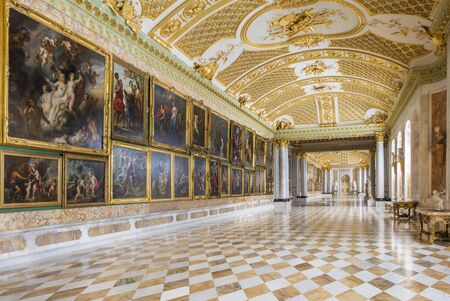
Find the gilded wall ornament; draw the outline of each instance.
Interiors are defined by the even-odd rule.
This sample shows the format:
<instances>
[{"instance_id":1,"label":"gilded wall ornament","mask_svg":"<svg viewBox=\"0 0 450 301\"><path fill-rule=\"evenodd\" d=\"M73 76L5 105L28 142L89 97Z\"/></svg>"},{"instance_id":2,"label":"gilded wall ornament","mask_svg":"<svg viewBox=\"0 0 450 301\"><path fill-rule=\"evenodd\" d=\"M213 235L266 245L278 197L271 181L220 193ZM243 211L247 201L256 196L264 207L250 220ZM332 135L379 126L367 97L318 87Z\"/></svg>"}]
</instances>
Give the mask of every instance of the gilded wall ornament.
<instances>
[{"instance_id":1,"label":"gilded wall ornament","mask_svg":"<svg viewBox=\"0 0 450 301\"><path fill-rule=\"evenodd\" d=\"M311 36L307 36L295 42L295 45L300 47L309 48L317 46L319 43L325 40L325 36L323 35L309 35Z\"/></svg>"},{"instance_id":2,"label":"gilded wall ornament","mask_svg":"<svg viewBox=\"0 0 450 301\"><path fill-rule=\"evenodd\" d=\"M245 105L251 101L251 95L247 93L243 93L245 94L241 94L238 99L239 103L241 107Z\"/></svg>"},{"instance_id":3,"label":"gilded wall ornament","mask_svg":"<svg viewBox=\"0 0 450 301\"><path fill-rule=\"evenodd\" d=\"M384 112L377 112L366 120L366 124L370 125L370 124L378 126L385 126L387 118L388 118L388 114L387 114Z\"/></svg>"},{"instance_id":4,"label":"gilded wall ornament","mask_svg":"<svg viewBox=\"0 0 450 301\"><path fill-rule=\"evenodd\" d=\"M178 19L174 19L165 23L162 27L160 31L161 36L164 37L168 37L181 28L182 22Z\"/></svg>"},{"instance_id":5,"label":"gilded wall ornament","mask_svg":"<svg viewBox=\"0 0 450 301\"><path fill-rule=\"evenodd\" d=\"M194 62L194 69L201 75L205 78L209 80L212 80L217 71L220 66L220 64L224 64L227 60L228 59L228 55L233 51L235 47L234 45L230 45L228 49L225 51L221 51L217 52L216 56L213 57L207 60L203 59L200 59L199 62Z\"/></svg>"},{"instance_id":6,"label":"gilded wall ornament","mask_svg":"<svg viewBox=\"0 0 450 301\"><path fill-rule=\"evenodd\" d=\"M112 9L115 13L123 18L126 23L135 33L139 33L141 30L140 12L137 10L142 10L141 3L139 0L103 0L104 3Z\"/></svg>"},{"instance_id":7,"label":"gilded wall ornament","mask_svg":"<svg viewBox=\"0 0 450 301\"><path fill-rule=\"evenodd\" d=\"M275 122L275 128L277 131L281 130L285 130L292 129L294 126L294 124L290 121L282 119Z\"/></svg>"}]
</instances>

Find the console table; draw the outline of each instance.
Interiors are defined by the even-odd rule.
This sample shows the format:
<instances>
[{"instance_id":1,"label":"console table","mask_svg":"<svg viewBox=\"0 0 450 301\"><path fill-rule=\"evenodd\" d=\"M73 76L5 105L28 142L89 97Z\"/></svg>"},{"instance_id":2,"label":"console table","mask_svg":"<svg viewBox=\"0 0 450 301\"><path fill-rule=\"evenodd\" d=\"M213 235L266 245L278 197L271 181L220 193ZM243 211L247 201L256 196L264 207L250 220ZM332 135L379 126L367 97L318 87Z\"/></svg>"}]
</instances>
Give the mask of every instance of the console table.
<instances>
[{"instance_id":1,"label":"console table","mask_svg":"<svg viewBox=\"0 0 450 301\"><path fill-rule=\"evenodd\" d=\"M416 209L418 205L418 202L416 201L395 201L397 202L392 202L392 208L394 216L394 218L399 218L401 217L400 213L400 209L406 209L408 210L408 214L407 216L408 218L415 217L416 213ZM413 213L412 217L411 215L411 210Z\"/></svg>"},{"instance_id":2,"label":"console table","mask_svg":"<svg viewBox=\"0 0 450 301\"><path fill-rule=\"evenodd\" d=\"M420 236L422 239L422 234L426 234L428 237L430 243L433 243L436 238L441 238L445 237L448 238L449 236L450 210L438 211L434 209L426 209L418 208L417 212L419 216L420 226ZM445 228L445 232L436 233L435 227L437 223L441 224ZM427 224L427 231L424 230L424 224Z\"/></svg>"}]
</instances>

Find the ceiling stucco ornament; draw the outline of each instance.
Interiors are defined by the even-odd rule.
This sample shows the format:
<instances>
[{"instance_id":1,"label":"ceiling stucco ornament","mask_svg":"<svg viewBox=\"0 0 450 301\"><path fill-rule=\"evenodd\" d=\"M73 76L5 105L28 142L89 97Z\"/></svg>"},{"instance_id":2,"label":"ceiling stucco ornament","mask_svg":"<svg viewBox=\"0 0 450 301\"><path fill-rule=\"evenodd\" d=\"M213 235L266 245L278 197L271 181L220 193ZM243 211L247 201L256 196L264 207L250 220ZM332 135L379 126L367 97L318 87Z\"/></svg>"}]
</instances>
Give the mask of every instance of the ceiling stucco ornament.
<instances>
[{"instance_id":1,"label":"ceiling stucco ornament","mask_svg":"<svg viewBox=\"0 0 450 301\"><path fill-rule=\"evenodd\" d=\"M142 25L141 17L143 9L142 4L140 0L102 0L107 5L117 14L122 17L128 26L136 33L140 33Z\"/></svg>"},{"instance_id":2,"label":"ceiling stucco ornament","mask_svg":"<svg viewBox=\"0 0 450 301\"><path fill-rule=\"evenodd\" d=\"M221 51L216 52L215 56L208 59L199 58L199 62L194 62L194 68L200 75L209 80L212 80L215 75L221 64L224 64L227 60L229 55L235 47L231 45L228 49L224 51L220 50Z\"/></svg>"},{"instance_id":3,"label":"ceiling stucco ornament","mask_svg":"<svg viewBox=\"0 0 450 301\"><path fill-rule=\"evenodd\" d=\"M252 99L250 94L246 93L239 95L238 101L241 107L242 107L249 103L250 101L251 103L251 99Z\"/></svg>"},{"instance_id":4,"label":"ceiling stucco ornament","mask_svg":"<svg viewBox=\"0 0 450 301\"><path fill-rule=\"evenodd\" d=\"M308 65L301 70L307 75L319 75L323 73L329 69L329 67L322 61L317 61L312 64Z\"/></svg>"},{"instance_id":5,"label":"ceiling stucco ornament","mask_svg":"<svg viewBox=\"0 0 450 301\"><path fill-rule=\"evenodd\" d=\"M371 112L368 112L366 115L366 124L369 125L375 125L378 127L382 127L386 126L386 122L388 117L388 114L387 113L380 110L371 110Z\"/></svg>"},{"instance_id":6,"label":"ceiling stucco ornament","mask_svg":"<svg viewBox=\"0 0 450 301\"><path fill-rule=\"evenodd\" d=\"M274 122L274 127L277 131L284 130L288 130L293 128L294 127L294 123L292 118L289 116L282 116Z\"/></svg>"}]
</instances>

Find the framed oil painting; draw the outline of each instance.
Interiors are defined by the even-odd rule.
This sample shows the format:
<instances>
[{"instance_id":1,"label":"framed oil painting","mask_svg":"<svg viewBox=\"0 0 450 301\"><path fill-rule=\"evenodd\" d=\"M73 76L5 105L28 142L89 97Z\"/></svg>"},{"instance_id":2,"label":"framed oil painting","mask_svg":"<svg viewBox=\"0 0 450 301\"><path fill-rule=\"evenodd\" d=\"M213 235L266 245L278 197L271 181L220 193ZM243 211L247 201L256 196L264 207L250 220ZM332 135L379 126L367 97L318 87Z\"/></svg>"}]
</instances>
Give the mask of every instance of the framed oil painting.
<instances>
[{"instance_id":1,"label":"framed oil painting","mask_svg":"<svg viewBox=\"0 0 450 301\"><path fill-rule=\"evenodd\" d=\"M148 76L130 65L116 58L113 63L113 80L111 97L112 117L112 137L115 139L138 144L145 145L148 143L148 81Z\"/></svg>"},{"instance_id":2,"label":"framed oil painting","mask_svg":"<svg viewBox=\"0 0 450 301\"><path fill-rule=\"evenodd\" d=\"M244 195L250 195L250 186L251 178L250 180L251 175L250 172L246 171L245 173L244 171Z\"/></svg>"},{"instance_id":3,"label":"framed oil painting","mask_svg":"<svg viewBox=\"0 0 450 301\"><path fill-rule=\"evenodd\" d=\"M226 119L214 113L210 113L210 127L209 125L210 132L210 144L209 142L210 150L210 156L216 157L228 160L229 138L229 121Z\"/></svg>"},{"instance_id":4,"label":"framed oil painting","mask_svg":"<svg viewBox=\"0 0 450 301\"><path fill-rule=\"evenodd\" d=\"M175 199L189 199L191 195L190 186L190 178L189 174L190 168L190 161L189 156L183 155L174 155L174 195Z\"/></svg>"},{"instance_id":5,"label":"framed oil painting","mask_svg":"<svg viewBox=\"0 0 450 301\"><path fill-rule=\"evenodd\" d=\"M192 146L201 149L206 149L206 140L207 134L206 136L207 122L207 109L200 105L194 104L192 105L191 122L191 136Z\"/></svg>"},{"instance_id":6,"label":"framed oil painting","mask_svg":"<svg viewBox=\"0 0 450 301\"><path fill-rule=\"evenodd\" d=\"M260 194L261 192L261 168L256 168L255 175L255 192L256 194Z\"/></svg>"},{"instance_id":7,"label":"framed oil painting","mask_svg":"<svg viewBox=\"0 0 450 301\"><path fill-rule=\"evenodd\" d=\"M220 181L219 183L220 177L220 168L219 161L215 160L210 160L209 167L209 196L212 198L219 197L220 193Z\"/></svg>"},{"instance_id":8,"label":"framed oil painting","mask_svg":"<svg viewBox=\"0 0 450 301\"><path fill-rule=\"evenodd\" d=\"M198 155L193 155L193 176L194 194L194 198L199 199L207 197L207 189L208 191L207 182L207 173L208 169L206 157Z\"/></svg>"},{"instance_id":9,"label":"framed oil painting","mask_svg":"<svg viewBox=\"0 0 450 301\"><path fill-rule=\"evenodd\" d=\"M162 152L153 151L151 154L151 168L150 172L151 186L151 200L168 200L172 199L172 195L171 184L172 175L171 154L167 152Z\"/></svg>"},{"instance_id":10,"label":"framed oil painting","mask_svg":"<svg viewBox=\"0 0 450 301\"><path fill-rule=\"evenodd\" d=\"M243 170L239 168L231 168L231 180L230 178L231 186L231 195L235 195L235 196L244 194L243 193Z\"/></svg>"},{"instance_id":11,"label":"framed oil painting","mask_svg":"<svg viewBox=\"0 0 450 301\"><path fill-rule=\"evenodd\" d=\"M8 54L7 65L9 70L4 105L5 122L3 138L5 143L50 149L63 149L76 152L107 153L109 145L107 139L109 132L108 110L110 73L111 60L110 55L67 30L62 33L62 28L48 19L32 12L18 4L9 8L9 31L7 37Z\"/></svg>"},{"instance_id":12,"label":"framed oil painting","mask_svg":"<svg viewBox=\"0 0 450 301\"><path fill-rule=\"evenodd\" d=\"M117 142L113 142L111 162L111 175L112 191L111 199L113 203L140 202L149 201L148 180L148 155L146 151L138 147L122 144Z\"/></svg>"},{"instance_id":13,"label":"framed oil painting","mask_svg":"<svg viewBox=\"0 0 450 301\"><path fill-rule=\"evenodd\" d=\"M237 165L242 165L243 163L243 134L244 128L238 124L232 121L231 126L231 156L230 154L231 163Z\"/></svg>"},{"instance_id":14,"label":"framed oil painting","mask_svg":"<svg viewBox=\"0 0 450 301\"><path fill-rule=\"evenodd\" d=\"M2 207L5 208L31 207L57 205L61 204L62 194L62 158L57 155L44 155L32 153L9 151L1 151L1 164L2 168L1 173L2 177L1 194Z\"/></svg>"},{"instance_id":15,"label":"framed oil painting","mask_svg":"<svg viewBox=\"0 0 450 301\"><path fill-rule=\"evenodd\" d=\"M254 168L254 139L255 135L253 132L246 128L244 131L244 166L247 168Z\"/></svg>"},{"instance_id":16,"label":"framed oil painting","mask_svg":"<svg viewBox=\"0 0 450 301\"><path fill-rule=\"evenodd\" d=\"M258 136L256 136L255 143L255 164L258 166L264 166L265 164L266 143L266 141L260 137Z\"/></svg>"},{"instance_id":17,"label":"framed oil painting","mask_svg":"<svg viewBox=\"0 0 450 301\"><path fill-rule=\"evenodd\" d=\"M220 179L220 195L222 196L226 196L230 195L230 165L222 163L220 168L221 172Z\"/></svg>"},{"instance_id":18,"label":"framed oil painting","mask_svg":"<svg viewBox=\"0 0 450 301\"><path fill-rule=\"evenodd\" d=\"M107 158L70 155L65 155L65 194L64 203L65 207L77 207L103 205L107 203L108 197L107 193L108 187L107 183L108 167Z\"/></svg>"},{"instance_id":19,"label":"framed oil painting","mask_svg":"<svg viewBox=\"0 0 450 301\"><path fill-rule=\"evenodd\" d=\"M266 192L266 170L262 168L260 170L260 174L259 193L261 194L265 194Z\"/></svg>"},{"instance_id":20,"label":"framed oil painting","mask_svg":"<svg viewBox=\"0 0 450 301\"><path fill-rule=\"evenodd\" d=\"M267 172L267 178L273 178L273 141L269 141L267 144L267 160L266 164Z\"/></svg>"},{"instance_id":21,"label":"framed oil painting","mask_svg":"<svg viewBox=\"0 0 450 301\"><path fill-rule=\"evenodd\" d=\"M161 83L152 80L152 89L153 93L152 102L153 111L152 132L152 144L157 145L170 147L176 149L184 150L187 146L187 110L188 106L185 98L170 89Z\"/></svg>"}]
</instances>

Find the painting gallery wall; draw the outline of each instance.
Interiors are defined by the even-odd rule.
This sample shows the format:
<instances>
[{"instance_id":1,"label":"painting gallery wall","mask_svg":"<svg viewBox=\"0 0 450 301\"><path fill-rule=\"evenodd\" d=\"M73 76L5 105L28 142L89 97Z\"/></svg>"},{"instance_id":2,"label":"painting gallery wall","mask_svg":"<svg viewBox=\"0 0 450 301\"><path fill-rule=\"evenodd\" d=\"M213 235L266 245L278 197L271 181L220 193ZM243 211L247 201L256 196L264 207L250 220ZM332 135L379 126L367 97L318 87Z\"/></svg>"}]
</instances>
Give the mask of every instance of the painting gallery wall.
<instances>
[{"instance_id":1,"label":"painting gallery wall","mask_svg":"<svg viewBox=\"0 0 450 301\"><path fill-rule=\"evenodd\" d=\"M0 208L43 207L49 206L76 207L157 201L192 200L234 196L264 194L271 191L272 157L271 142L260 137L254 131L211 110L201 102L184 95L169 85L117 57L48 19L13 1L6 9L8 27L4 29L5 67L1 70L5 80L2 101L3 115L0 150L1 170L1 185Z\"/></svg>"}]
</instances>

